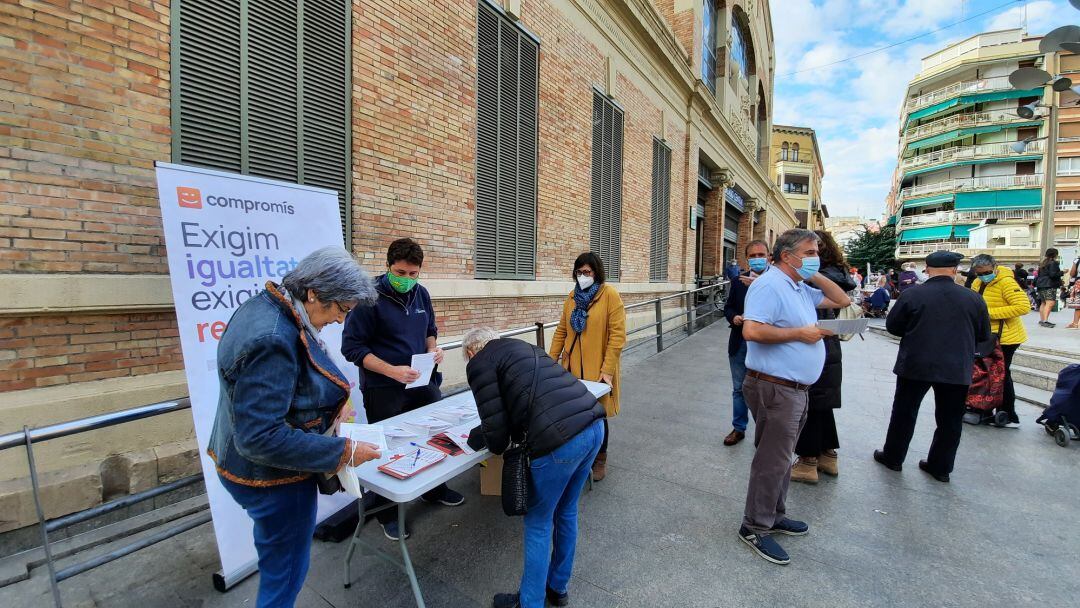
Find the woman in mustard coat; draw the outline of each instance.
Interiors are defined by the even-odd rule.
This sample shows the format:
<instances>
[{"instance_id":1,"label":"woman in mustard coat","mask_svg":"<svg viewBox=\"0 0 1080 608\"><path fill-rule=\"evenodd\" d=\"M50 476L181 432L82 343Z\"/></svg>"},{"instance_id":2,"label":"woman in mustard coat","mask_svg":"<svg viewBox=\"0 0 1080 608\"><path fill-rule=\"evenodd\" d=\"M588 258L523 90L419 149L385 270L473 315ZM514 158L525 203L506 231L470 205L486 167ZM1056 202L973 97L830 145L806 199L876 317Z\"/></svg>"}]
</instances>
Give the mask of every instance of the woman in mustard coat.
<instances>
[{"instance_id":1,"label":"woman in mustard coat","mask_svg":"<svg viewBox=\"0 0 1080 608\"><path fill-rule=\"evenodd\" d=\"M620 387L620 356L626 341L625 311L623 303L616 289L605 282L603 263L597 254L589 252L582 254L576 259L572 276L576 285L564 304L563 311L552 341L550 355L575 376L582 380L605 382L611 386L611 392L599 400L605 409L607 418L615 417L619 411ZM593 480L600 481L606 474L606 467L609 426L605 418L603 443L593 465Z\"/></svg>"}]
</instances>

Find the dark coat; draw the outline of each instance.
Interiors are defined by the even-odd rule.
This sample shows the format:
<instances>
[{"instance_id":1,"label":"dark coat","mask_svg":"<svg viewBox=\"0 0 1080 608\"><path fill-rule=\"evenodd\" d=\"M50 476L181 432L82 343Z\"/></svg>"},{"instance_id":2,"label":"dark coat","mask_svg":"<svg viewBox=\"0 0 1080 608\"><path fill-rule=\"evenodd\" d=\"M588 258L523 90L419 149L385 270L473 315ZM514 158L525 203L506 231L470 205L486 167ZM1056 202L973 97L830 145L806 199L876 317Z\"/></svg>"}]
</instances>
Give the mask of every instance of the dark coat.
<instances>
[{"instance_id":1,"label":"dark coat","mask_svg":"<svg viewBox=\"0 0 1080 608\"><path fill-rule=\"evenodd\" d=\"M898 376L919 381L965 385L970 385L977 344L991 339L990 319L983 298L975 292L958 285L948 275L929 278L920 288L905 291L893 307L885 321L888 332L901 338L899 350L893 372Z\"/></svg>"},{"instance_id":2,"label":"dark coat","mask_svg":"<svg viewBox=\"0 0 1080 608\"><path fill-rule=\"evenodd\" d=\"M744 314L745 300L749 287L737 279L731 281L730 288L724 309L724 315L729 323L730 330L728 344L728 357L734 356L745 342L742 333L742 326L734 324L733 320L737 316ZM739 276L748 276L749 273L744 273Z\"/></svg>"},{"instance_id":3,"label":"dark coat","mask_svg":"<svg viewBox=\"0 0 1080 608\"><path fill-rule=\"evenodd\" d=\"M541 457L563 445L595 421L606 417L605 410L582 383L538 347L517 339L498 339L490 342L469 361L466 370L469 384L476 401L481 422L470 434L469 445L477 449L486 445L493 454L502 454L513 441L522 441L526 431L530 457ZM535 397L529 410L530 394L535 378Z\"/></svg>"},{"instance_id":4,"label":"dark coat","mask_svg":"<svg viewBox=\"0 0 1080 608\"><path fill-rule=\"evenodd\" d=\"M821 376L811 387L809 391L809 408L817 410L841 408L842 358L841 342L838 336L831 336L823 339L826 349L826 357ZM820 272L834 282L846 292L854 290L856 286L849 274L841 267L824 267ZM818 319L836 319L839 311L834 309L818 309Z\"/></svg>"},{"instance_id":5,"label":"dark coat","mask_svg":"<svg viewBox=\"0 0 1080 608\"><path fill-rule=\"evenodd\" d=\"M418 284L406 294L395 292L384 273L375 283L379 295L375 306L358 306L351 311L344 324L341 351L343 356L360 368L363 388L390 387L402 388L403 384L392 378L367 370L363 365L363 359L371 353L388 364L396 366L411 364L413 355L427 353L427 338L438 336L434 310L429 293L423 286ZM437 371L432 374L432 385L441 386L442 375Z\"/></svg>"},{"instance_id":6,"label":"dark coat","mask_svg":"<svg viewBox=\"0 0 1080 608\"><path fill-rule=\"evenodd\" d=\"M1053 289L1060 288L1063 284L1062 279L1063 273L1057 261L1052 261L1049 265L1041 266L1036 279L1036 288L1041 290L1044 289Z\"/></svg>"}]
</instances>

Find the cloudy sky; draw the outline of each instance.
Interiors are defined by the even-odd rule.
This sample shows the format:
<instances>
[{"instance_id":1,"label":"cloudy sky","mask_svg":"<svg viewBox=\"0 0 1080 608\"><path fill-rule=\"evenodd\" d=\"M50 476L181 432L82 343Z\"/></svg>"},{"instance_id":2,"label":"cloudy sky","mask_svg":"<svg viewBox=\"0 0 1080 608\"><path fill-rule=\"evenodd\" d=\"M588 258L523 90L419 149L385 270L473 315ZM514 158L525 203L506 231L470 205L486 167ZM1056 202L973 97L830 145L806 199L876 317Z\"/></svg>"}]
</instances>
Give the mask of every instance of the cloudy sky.
<instances>
[{"instance_id":1,"label":"cloudy sky","mask_svg":"<svg viewBox=\"0 0 1080 608\"><path fill-rule=\"evenodd\" d=\"M1025 18L1029 34L1043 34L1058 26L1080 22L1080 12L1072 8L1067 0L1033 0L1027 1L985 0L774 0L771 4L777 58L774 123L812 127L817 131L825 169L823 199L832 216L858 215L875 218L882 213L896 159L899 109L908 82L918 70L920 59L950 44L980 32L1020 27ZM928 33L914 41L828 67L821 66Z\"/></svg>"}]
</instances>

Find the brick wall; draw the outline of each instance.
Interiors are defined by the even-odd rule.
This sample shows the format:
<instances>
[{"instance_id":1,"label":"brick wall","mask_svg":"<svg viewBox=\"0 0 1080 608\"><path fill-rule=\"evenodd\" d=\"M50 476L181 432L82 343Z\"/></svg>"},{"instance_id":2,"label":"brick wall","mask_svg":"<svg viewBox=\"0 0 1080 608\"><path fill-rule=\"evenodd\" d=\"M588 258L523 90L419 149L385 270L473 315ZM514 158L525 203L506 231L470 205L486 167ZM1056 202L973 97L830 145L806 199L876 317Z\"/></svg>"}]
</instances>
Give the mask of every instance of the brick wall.
<instances>
[{"instance_id":1,"label":"brick wall","mask_svg":"<svg viewBox=\"0 0 1080 608\"><path fill-rule=\"evenodd\" d=\"M168 4L148 1L88 1L0 3L0 156L0 272L31 272L158 273L166 271L152 166L154 160L170 158Z\"/></svg>"}]
</instances>

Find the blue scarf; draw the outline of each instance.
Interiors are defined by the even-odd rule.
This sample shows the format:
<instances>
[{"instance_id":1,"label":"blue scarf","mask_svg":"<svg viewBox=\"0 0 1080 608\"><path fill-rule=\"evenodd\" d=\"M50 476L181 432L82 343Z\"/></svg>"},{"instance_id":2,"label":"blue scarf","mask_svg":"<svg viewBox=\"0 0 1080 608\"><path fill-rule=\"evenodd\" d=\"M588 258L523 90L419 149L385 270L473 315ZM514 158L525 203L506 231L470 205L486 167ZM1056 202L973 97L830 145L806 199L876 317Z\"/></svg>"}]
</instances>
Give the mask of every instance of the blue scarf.
<instances>
[{"instance_id":1,"label":"blue scarf","mask_svg":"<svg viewBox=\"0 0 1080 608\"><path fill-rule=\"evenodd\" d=\"M570 320L570 324L574 331L579 334L583 332L585 328L588 314L588 307L601 286L599 283L595 283L587 290L581 290L579 286L575 286L573 296L575 304L575 308L571 314Z\"/></svg>"}]
</instances>

